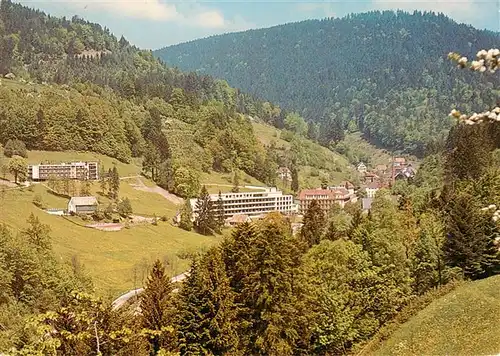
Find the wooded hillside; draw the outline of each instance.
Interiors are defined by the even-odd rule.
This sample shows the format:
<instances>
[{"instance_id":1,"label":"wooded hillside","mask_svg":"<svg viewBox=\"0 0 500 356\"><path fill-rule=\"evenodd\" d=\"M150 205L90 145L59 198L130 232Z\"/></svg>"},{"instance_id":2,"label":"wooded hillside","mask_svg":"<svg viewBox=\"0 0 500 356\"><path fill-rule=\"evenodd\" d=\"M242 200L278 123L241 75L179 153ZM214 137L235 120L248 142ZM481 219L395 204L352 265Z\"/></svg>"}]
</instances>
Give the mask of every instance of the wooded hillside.
<instances>
[{"instance_id":1,"label":"wooded hillside","mask_svg":"<svg viewBox=\"0 0 500 356\"><path fill-rule=\"evenodd\" d=\"M144 169L162 186L181 195L190 195L198 192L177 191L176 186L195 179L200 172L242 170L262 181L271 184L274 179L277 162L269 151L256 138L247 114L269 121L282 115L280 108L267 102L260 102L228 86L227 82L207 76L181 72L168 67L152 56L152 52L139 49L129 44L125 38L118 39L107 29L76 17L70 19L53 17L6 0L2 0L0 6L0 74L11 78L4 79L0 91L1 106L0 111L0 145L16 139L24 142L28 149L51 150L81 150L98 152L128 162L133 157L144 157ZM183 137L170 136L168 130L173 126L182 128ZM187 142L189 149L179 155L178 147L185 147ZM198 184L192 183L193 190Z\"/></svg>"},{"instance_id":2,"label":"wooded hillside","mask_svg":"<svg viewBox=\"0 0 500 356\"><path fill-rule=\"evenodd\" d=\"M443 137L452 124L447 116L451 108L449 103L456 103L465 112L479 111L494 103L499 91L492 91L492 82L498 88L498 80L486 73L478 78L465 71L456 71L446 60L447 53L455 50L471 58L479 49L494 47L498 44L498 34L459 24L443 15L418 12L410 13L386 11L352 15L339 19L311 20L268 28L216 36L164 48L154 53L169 64L184 70L195 70L200 74L209 74L225 79L232 85L278 103L285 109L296 111L307 119L320 124L319 133L335 127L362 132L367 139L381 146L422 154L426 143Z\"/></svg>"}]
</instances>

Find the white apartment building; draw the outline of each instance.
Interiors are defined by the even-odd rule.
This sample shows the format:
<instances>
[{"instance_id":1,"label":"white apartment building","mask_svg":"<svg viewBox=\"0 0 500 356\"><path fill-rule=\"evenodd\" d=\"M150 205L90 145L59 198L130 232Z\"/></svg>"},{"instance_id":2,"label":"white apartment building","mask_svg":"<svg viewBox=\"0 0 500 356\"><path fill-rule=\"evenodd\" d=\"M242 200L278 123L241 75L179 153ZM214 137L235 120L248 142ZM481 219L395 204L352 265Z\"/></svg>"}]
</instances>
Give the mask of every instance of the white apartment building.
<instances>
[{"instance_id":1,"label":"white apartment building","mask_svg":"<svg viewBox=\"0 0 500 356\"><path fill-rule=\"evenodd\" d=\"M285 214L295 213L299 210L297 204L294 204L294 200L292 195L283 195L282 191L278 190L274 187L261 191L232 193L225 193L221 194L224 207L225 217L229 218L237 214L244 214L250 216L255 216L275 211ZM194 214L197 214L196 203L197 199L191 199L190 201ZM210 197L212 202L216 202L219 198L219 194L211 194Z\"/></svg>"},{"instance_id":2,"label":"white apartment building","mask_svg":"<svg viewBox=\"0 0 500 356\"><path fill-rule=\"evenodd\" d=\"M34 181L42 181L50 179L52 177L56 179L77 179L82 180L86 179L93 180L98 180L99 176L98 171L98 162L71 162L67 163L48 164L28 165L28 179Z\"/></svg>"}]
</instances>

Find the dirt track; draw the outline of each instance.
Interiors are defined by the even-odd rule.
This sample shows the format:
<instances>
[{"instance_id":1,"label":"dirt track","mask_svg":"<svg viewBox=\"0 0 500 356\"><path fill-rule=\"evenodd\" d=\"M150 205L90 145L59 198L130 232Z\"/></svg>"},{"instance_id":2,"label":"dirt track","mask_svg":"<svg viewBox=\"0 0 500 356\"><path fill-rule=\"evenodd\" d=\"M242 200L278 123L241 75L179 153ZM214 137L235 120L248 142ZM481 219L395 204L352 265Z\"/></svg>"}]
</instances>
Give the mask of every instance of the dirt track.
<instances>
[{"instance_id":1,"label":"dirt track","mask_svg":"<svg viewBox=\"0 0 500 356\"><path fill-rule=\"evenodd\" d=\"M180 205L184 203L183 199L169 192L162 188L157 186L153 187L147 187L141 179L140 177L136 177L137 181L137 184L130 184L134 189L138 190L143 191L160 194L161 195L168 200L177 205Z\"/></svg>"}]
</instances>

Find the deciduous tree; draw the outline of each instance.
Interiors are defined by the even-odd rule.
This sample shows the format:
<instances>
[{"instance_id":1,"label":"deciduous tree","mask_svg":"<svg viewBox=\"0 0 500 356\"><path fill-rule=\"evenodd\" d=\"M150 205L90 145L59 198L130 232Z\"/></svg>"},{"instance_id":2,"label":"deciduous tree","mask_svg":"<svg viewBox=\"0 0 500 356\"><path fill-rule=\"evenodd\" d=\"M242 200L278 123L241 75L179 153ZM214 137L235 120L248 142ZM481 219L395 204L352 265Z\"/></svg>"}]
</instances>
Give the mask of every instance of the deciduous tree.
<instances>
[{"instance_id":1,"label":"deciduous tree","mask_svg":"<svg viewBox=\"0 0 500 356\"><path fill-rule=\"evenodd\" d=\"M15 181L17 184L19 179L19 181L23 181L26 179L28 170L28 165L27 160L19 156L13 156L10 160L8 166L9 171L14 175Z\"/></svg>"}]
</instances>

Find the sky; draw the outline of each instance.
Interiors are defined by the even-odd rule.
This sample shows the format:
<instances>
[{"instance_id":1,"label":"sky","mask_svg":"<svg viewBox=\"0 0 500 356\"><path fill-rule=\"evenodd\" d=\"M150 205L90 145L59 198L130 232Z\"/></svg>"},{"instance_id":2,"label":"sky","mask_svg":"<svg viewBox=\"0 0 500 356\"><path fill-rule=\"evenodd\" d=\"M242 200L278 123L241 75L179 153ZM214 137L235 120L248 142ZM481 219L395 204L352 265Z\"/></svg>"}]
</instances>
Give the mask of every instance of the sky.
<instances>
[{"instance_id":1,"label":"sky","mask_svg":"<svg viewBox=\"0 0 500 356\"><path fill-rule=\"evenodd\" d=\"M272 1L256 0L213 0L209 1L181 0L176 1L164 0L16 0L27 6L40 9L52 15L71 17L75 15L107 27L119 38L122 34L132 43L144 49L155 49L212 35L265 27L308 19L319 19L327 17L342 17L350 13L356 13L374 10L389 10L402 9L408 11L416 10L441 12L458 22L470 24L477 28L500 31L500 0L435 0L431 1L413 0L367 0L315 1L279 0Z\"/></svg>"}]
</instances>

